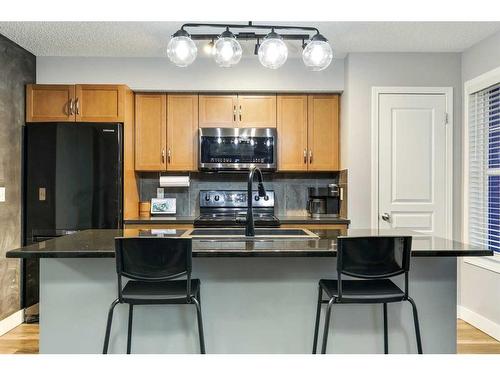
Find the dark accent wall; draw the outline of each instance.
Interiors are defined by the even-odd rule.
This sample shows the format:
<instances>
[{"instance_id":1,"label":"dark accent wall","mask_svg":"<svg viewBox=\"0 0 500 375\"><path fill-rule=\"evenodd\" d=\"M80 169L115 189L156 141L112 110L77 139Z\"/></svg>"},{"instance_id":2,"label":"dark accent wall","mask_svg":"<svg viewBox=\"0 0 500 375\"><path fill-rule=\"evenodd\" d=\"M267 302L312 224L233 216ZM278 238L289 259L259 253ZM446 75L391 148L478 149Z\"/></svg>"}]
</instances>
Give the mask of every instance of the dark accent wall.
<instances>
[{"instance_id":1,"label":"dark accent wall","mask_svg":"<svg viewBox=\"0 0 500 375\"><path fill-rule=\"evenodd\" d=\"M20 309L20 261L16 259L6 259L5 254L7 250L21 246L21 200L22 196L21 187L22 133L25 116L25 85L36 81L36 57L2 35L0 35L0 173L0 187L6 187L6 202L0 202L0 320Z\"/></svg>"},{"instance_id":2,"label":"dark accent wall","mask_svg":"<svg viewBox=\"0 0 500 375\"><path fill-rule=\"evenodd\" d=\"M338 173L271 173L264 175L264 185L267 190L275 190L275 214L280 215L305 215L308 196L307 187L325 186L329 183L338 182ZM247 174L221 173L191 173L190 188L164 188L165 198L177 198L177 216L191 216L199 214L199 190L247 190ZM157 194L156 190L159 186L159 173L142 173L139 180L140 196L140 201L148 201ZM258 189L255 182L254 190Z\"/></svg>"}]
</instances>

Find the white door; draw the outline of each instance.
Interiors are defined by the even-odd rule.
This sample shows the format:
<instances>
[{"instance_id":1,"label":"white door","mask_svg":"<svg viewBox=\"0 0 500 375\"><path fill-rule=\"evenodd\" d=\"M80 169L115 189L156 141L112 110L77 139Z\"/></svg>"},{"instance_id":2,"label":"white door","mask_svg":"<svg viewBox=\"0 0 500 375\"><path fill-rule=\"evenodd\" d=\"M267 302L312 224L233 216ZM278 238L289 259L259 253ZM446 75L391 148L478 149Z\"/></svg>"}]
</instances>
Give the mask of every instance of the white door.
<instances>
[{"instance_id":1,"label":"white door","mask_svg":"<svg viewBox=\"0 0 500 375\"><path fill-rule=\"evenodd\" d=\"M380 229L402 229L413 230L441 237L448 237L451 220L447 212L447 190L450 183L447 168L447 114L447 102L445 94L397 94L379 94L379 137L378 148L379 152L378 205L378 223Z\"/></svg>"}]
</instances>

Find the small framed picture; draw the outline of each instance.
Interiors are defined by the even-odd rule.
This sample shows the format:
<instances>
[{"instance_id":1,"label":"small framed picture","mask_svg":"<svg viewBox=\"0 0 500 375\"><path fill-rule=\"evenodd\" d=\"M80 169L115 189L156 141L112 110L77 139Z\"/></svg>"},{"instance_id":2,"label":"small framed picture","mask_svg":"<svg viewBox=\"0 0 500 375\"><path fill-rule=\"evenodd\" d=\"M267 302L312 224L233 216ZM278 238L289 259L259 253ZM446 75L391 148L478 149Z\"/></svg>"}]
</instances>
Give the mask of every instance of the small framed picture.
<instances>
[{"instance_id":1,"label":"small framed picture","mask_svg":"<svg viewBox=\"0 0 500 375\"><path fill-rule=\"evenodd\" d=\"M175 214L176 212L176 198L152 198L151 201L151 214Z\"/></svg>"}]
</instances>

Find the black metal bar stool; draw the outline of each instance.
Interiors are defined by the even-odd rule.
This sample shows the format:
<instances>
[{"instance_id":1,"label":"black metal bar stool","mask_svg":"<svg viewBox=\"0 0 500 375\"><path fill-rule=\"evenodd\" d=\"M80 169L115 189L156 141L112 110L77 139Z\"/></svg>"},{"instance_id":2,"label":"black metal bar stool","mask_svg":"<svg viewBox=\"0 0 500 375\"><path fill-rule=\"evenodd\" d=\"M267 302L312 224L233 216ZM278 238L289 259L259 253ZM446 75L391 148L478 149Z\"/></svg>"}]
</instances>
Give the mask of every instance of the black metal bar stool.
<instances>
[{"instance_id":1,"label":"black metal bar stool","mask_svg":"<svg viewBox=\"0 0 500 375\"><path fill-rule=\"evenodd\" d=\"M408 296L408 276L410 263L411 237L407 236L371 236L369 237L338 237L337 246L337 280L321 279L319 283L319 288L312 354L316 353L319 326L322 304L327 304L324 326L322 349L322 354L326 353L331 311L334 304L383 304L384 328L384 353L388 352L387 303L408 301L412 306L418 353L422 355L422 347L416 303ZM402 274L405 276L405 287L404 292L388 278ZM342 280L342 275L346 275L363 280ZM323 299L323 292L327 295L329 299Z\"/></svg>"},{"instance_id":2,"label":"black metal bar stool","mask_svg":"<svg viewBox=\"0 0 500 375\"><path fill-rule=\"evenodd\" d=\"M117 304L122 303L129 304L129 311L127 345L127 354L130 354L131 348L133 311L134 305L183 304L192 304L196 305L200 347L201 354L205 354L205 349L200 298L200 279L191 279L192 265L192 240L187 238L138 237L122 238L115 238L116 260L116 267L118 278L118 298L112 302L109 310L103 349L103 354L107 353L114 309ZM122 290L122 276L130 279ZM185 276L186 279L174 280Z\"/></svg>"}]
</instances>

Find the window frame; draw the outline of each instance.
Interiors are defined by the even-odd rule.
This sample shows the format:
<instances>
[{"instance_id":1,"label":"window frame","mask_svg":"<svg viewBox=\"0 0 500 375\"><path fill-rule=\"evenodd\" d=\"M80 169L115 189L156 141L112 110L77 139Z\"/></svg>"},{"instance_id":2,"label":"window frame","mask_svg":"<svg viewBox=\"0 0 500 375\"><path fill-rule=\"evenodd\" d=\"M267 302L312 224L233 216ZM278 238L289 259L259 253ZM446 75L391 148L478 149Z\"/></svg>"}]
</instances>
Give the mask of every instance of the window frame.
<instances>
[{"instance_id":1,"label":"window frame","mask_svg":"<svg viewBox=\"0 0 500 375\"><path fill-rule=\"evenodd\" d=\"M468 228L469 224L469 135L469 130L470 126L469 119L469 113L470 95L483 90L500 83L500 66L464 83L464 101L463 134L462 138L463 142L463 163L462 167L463 173L463 215L462 238L464 243L469 243L469 232ZM495 272L500 273L500 252L495 252L493 256L485 257L468 257L464 258L464 262ZM489 174L487 169L486 173Z\"/></svg>"}]
</instances>

